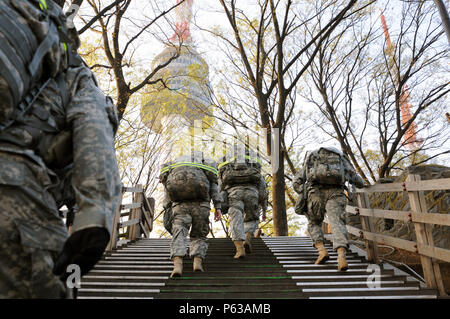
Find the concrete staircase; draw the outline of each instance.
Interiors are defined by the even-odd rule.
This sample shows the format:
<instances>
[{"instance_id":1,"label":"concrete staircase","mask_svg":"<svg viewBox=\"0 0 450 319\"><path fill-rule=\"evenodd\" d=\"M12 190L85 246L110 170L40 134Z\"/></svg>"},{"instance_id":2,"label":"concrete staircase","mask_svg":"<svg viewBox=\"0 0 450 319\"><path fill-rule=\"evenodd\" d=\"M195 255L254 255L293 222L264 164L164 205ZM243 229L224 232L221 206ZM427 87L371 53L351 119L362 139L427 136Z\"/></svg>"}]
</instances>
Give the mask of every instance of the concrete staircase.
<instances>
[{"instance_id":1,"label":"concrete staircase","mask_svg":"<svg viewBox=\"0 0 450 319\"><path fill-rule=\"evenodd\" d=\"M383 266L380 270L380 284L369 288L367 280L373 277L373 272L367 272L369 264L363 257L352 251L347 254L349 269L345 272L337 272L337 256L329 243L325 244L332 258L324 265L314 265L317 253L308 237L264 237L254 239L253 252L240 260L232 259L235 252L232 240L224 238L210 239L207 256L204 262L205 273L192 271L192 259L185 257L183 277L169 279L173 267L169 255L171 239L141 239L125 244L118 248L105 254L103 258L90 273L84 276L78 294L78 299L91 299L95 298L110 299L130 298L198 299L237 299L241 298L260 299L292 299L307 298L314 299L323 298L332 299L336 298L357 299L406 299L417 298L422 299L437 298L437 291L423 287L420 282L390 266Z\"/></svg>"}]
</instances>

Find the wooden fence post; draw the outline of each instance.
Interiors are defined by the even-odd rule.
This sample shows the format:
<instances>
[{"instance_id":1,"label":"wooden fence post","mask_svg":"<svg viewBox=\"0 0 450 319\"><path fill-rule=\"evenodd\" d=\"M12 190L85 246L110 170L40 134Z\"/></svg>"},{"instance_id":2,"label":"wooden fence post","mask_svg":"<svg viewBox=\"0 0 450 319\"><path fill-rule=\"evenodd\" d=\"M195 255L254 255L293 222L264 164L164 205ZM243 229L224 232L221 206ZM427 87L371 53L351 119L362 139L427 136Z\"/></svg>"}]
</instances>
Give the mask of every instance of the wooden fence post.
<instances>
[{"instance_id":1,"label":"wooden fence post","mask_svg":"<svg viewBox=\"0 0 450 319\"><path fill-rule=\"evenodd\" d=\"M141 207L132 209L130 215L130 220L136 219L141 220L142 216L142 211L141 211L143 203L143 196L142 192L137 192L133 193L133 203L140 203ZM127 239L134 240L139 237L142 231L140 226L138 222L137 224L131 225L130 224L129 234L129 238ZM142 187L142 185L137 185L138 189Z\"/></svg>"},{"instance_id":2,"label":"wooden fence post","mask_svg":"<svg viewBox=\"0 0 450 319\"><path fill-rule=\"evenodd\" d=\"M375 264L379 263L377 245L376 241L365 240L365 243L368 261ZM366 216L360 216L361 220L362 230L367 231L373 233L374 231L373 223L370 217ZM370 208L370 202L367 193L358 193L358 206L362 208Z\"/></svg>"},{"instance_id":3,"label":"wooden fence post","mask_svg":"<svg viewBox=\"0 0 450 319\"><path fill-rule=\"evenodd\" d=\"M107 246L106 250L111 250L115 248L118 240L118 235L119 229L118 229L120 221L121 210L123 194L123 188L122 186L122 191L120 195L119 203L115 213L114 213L110 240Z\"/></svg>"},{"instance_id":4,"label":"wooden fence post","mask_svg":"<svg viewBox=\"0 0 450 319\"><path fill-rule=\"evenodd\" d=\"M437 261L432 258L420 254L420 246L417 251L419 253L423 270L425 282L426 280L427 287L437 289L441 295L446 295L439 264ZM432 230L432 225L418 222L414 222L417 244L422 244L434 247L434 242ZM408 191L408 195L412 212L418 213L428 213L428 211L425 196L423 191ZM407 181L420 181L421 179L420 175L408 175Z\"/></svg>"}]
</instances>

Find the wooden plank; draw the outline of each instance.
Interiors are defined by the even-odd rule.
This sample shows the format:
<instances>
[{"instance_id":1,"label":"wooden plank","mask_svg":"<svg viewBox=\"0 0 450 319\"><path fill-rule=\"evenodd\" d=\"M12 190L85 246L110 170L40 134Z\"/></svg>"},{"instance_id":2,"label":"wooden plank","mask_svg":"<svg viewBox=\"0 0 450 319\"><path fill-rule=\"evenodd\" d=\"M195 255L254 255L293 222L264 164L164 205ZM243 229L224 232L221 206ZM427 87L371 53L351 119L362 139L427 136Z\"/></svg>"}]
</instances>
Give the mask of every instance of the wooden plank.
<instances>
[{"instance_id":1,"label":"wooden plank","mask_svg":"<svg viewBox=\"0 0 450 319\"><path fill-rule=\"evenodd\" d=\"M132 202L134 203L126 204L121 205L121 210L132 209L140 208L142 205L142 203L140 202Z\"/></svg>"},{"instance_id":2,"label":"wooden plank","mask_svg":"<svg viewBox=\"0 0 450 319\"><path fill-rule=\"evenodd\" d=\"M387 245L406 250L412 252L417 252L416 246L415 242L404 239L394 237L385 235L378 234L370 232L351 226L347 225L347 231L351 234L359 237L366 240L371 241L375 241L380 244Z\"/></svg>"},{"instance_id":3,"label":"wooden plank","mask_svg":"<svg viewBox=\"0 0 450 319\"><path fill-rule=\"evenodd\" d=\"M450 226L450 214L430 213L425 214L421 213L407 211L387 210L368 208L361 208L348 205L347 204L346 211L347 212L354 215L359 215L380 218L386 218L404 221L405 222L411 221L412 222L417 222L430 224Z\"/></svg>"},{"instance_id":4,"label":"wooden plank","mask_svg":"<svg viewBox=\"0 0 450 319\"><path fill-rule=\"evenodd\" d=\"M353 226L347 225L346 228L347 226L347 231L351 234L355 236L361 237L364 232L360 229Z\"/></svg>"},{"instance_id":5,"label":"wooden plank","mask_svg":"<svg viewBox=\"0 0 450 319\"><path fill-rule=\"evenodd\" d=\"M390 236L373 233L368 232L364 232L364 238L368 240L375 241L380 244L388 245L403 249L412 252L417 252L416 243L412 241L407 240L394 237Z\"/></svg>"},{"instance_id":6,"label":"wooden plank","mask_svg":"<svg viewBox=\"0 0 450 319\"><path fill-rule=\"evenodd\" d=\"M364 193L391 192L403 192L404 190L402 183L388 183L384 184L376 184L369 187L363 188L358 188L356 189L356 193Z\"/></svg>"},{"instance_id":7,"label":"wooden plank","mask_svg":"<svg viewBox=\"0 0 450 319\"><path fill-rule=\"evenodd\" d=\"M437 247L430 246L421 244L418 244L418 248L419 254L425 255L429 257L444 261L450 263L450 250Z\"/></svg>"},{"instance_id":8,"label":"wooden plank","mask_svg":"<svg viewBox=\"0 0 450 319\"><path fill-rule=\"evenodd\" d=\"M153 219L154 216L154 212L155 200L152 198L150 198L150 202L144 195L143 205L144 204L143 206L150 214Z\"/></svg>"},{"instance_id":9,"label":"wooden plank","mask_svg":"<svg viewBox=\"0 0 450 319\"><path fill-rule=\"evenodd\" d=\"M144 196L143 203L143 212L147 225L148 225L149 233L153 230L154 212L155 202L154 198L152 198L148 199L148 198Z\"/></svg>"},{"instance_id":10,"label":"wooden plank","mask_svg":"<svg viewBox=\"0 0 450 319\"><path fill-rule=\"evenodd\" d=\"M369 261L375 264L379 263L378 262L378 255L377 242L375 241L365 240L366 249L368 258ZM362 231L373 232L374 229L371 218L367 216L361 216ZM367 194L363 193L359 193L357 197L358 197L358 205L362 208L369 208L369 199Z\"/></svg>"},{"instance_id":11,"label":"wooden plank","mask_svg":"<svg viewBox=\"0 0 450 319\"><path fill-rule=\"evenodd\" d=\"M410 212L406 211L386 210L370 208L361 208L347 205L346 212L356 215L371 217L382 218L387 218L405 221L406 222L410 221L409 213Z\"/></svg>"},{"instance_id":12,"label":"wooden plank","mask_svg":"<svg viewBox=\"0 0 450 319\"><path fill-rule=\"evenodd\" d=\"M383 184L376 184L366 188L357 188L356 191L358 193L365 193L388 192L416 191L450 190L450 178L444 178L442 179L437 179L421 181L406 181L403 183L400 182Z\"/></svg>"},{"instance_id":13,"label":"wooden plank","mask_svg":"<svg viewBox=\"0 0 450 319\"><path fill-rule=\"evenodd\" d=\"M132 219L122 222L119 224L120 226L119 228L129 227L129 226L138 224L140 221L140 219L139 219L135 218L137 219Z\"/></svg>"},{"instance_id":14,"label":"wooden plank","mask_svg":"<svg viewBox=\"0 0 450 319\"><path fill-rule=\"evenodd\" d=\"M428 287L438 289L441 294L445 294L445 289L443 286L443 282L440 270L439 265L428 256L420 254L420 257L424 275L424 278ZM414 225L418 246L422 245L434 247L434 242L431 225L415 222ZM412 211L425 214L427 211L425 196L423 191L408 191L408 195ZM420 181L420 175L408 175L407 181Z\"/></svg>"},{"instance_id":15,"label":"wooden plank","mask_svg":"<svg viewBox=\"0 0 450 319\"><path fill-rule=\"evenodd\" d=\"M411 217L413 222L432 224L450 226L450 214L429 213L425 214L423 213L411 212Z\"/></svg>"},{"instance_id":16,"label":"wooden plank","mask_svg":"<svg viewBox=\"0 0 450 319\"><path fill-rule=\"evenodd\" d=\"M119 203L115 213L114 212L112 227L111 235L110 240L106 248L106 250L110 250L115 249L118 238L118 225L120 220L121 206L120 204L122 200L123 194L124 193L121 193L118 201Z\"/></svg>"},{"instance_id":17,"label":"wooden plank","mask_svg":"<svg viewBox=\"0 0 450 319\"><path fill-rule=\"evenodd\" d=\"M405 183L405 184L407 191L423 191L444 190L449 190L450 188L450 178L443 178L443 179L421 180L409 181L408 179Z\"/></svg>"},{"instance_id":18,"label":"wooden plank","mask_svg":"<svg viewBox=\"0 0 450 319\"><path fill-rule=\"evenodd\" d=\"M152 217L149 212L144 209L142 209L142 213L145 221L148 227L149 232L151 232L153 228L153 221Z\"/></svg>"},{"instance_id":19,"label":"wooden plank","mask_svg":"<svg viewBox=\"0 0 450 319\"><path fill-rule=\"evenodd\" d=\"M143 187L139 186L135 187L123 187L123 192L134 192L134 193L138 192L142 192L144 191Z\"/></svg>"},{"instance_id":20,"label":"wooden plank","mask_svg":"<svg viewBox=\"0 0 450 319\"><path fill-rule=\"evenodd\" d=\"M133 203L136 207L131 212L130 218L137 219L140 221L142 218L142 214L141 210L143 197L144 197L142 192L138 192L133 194ZM131 240L135 240L135 239L140 237L141 231L139 224L138 223L133 225L130 228L130 235L129 239ZM137 185L138 188L141 188L141 185Z\"/></svg>"},{"instance_id":21,"label":"wooden plank","mask_svg":"<svg viewBox=\"0 0 450 319\"><path fill-rule=\"evenodd\" d=\"M364 239L370 241L375 241L380 244L390 245L394 247L399 248L412 252L417 252L416 246L415 242L389 236L366 231L360 229L352 226L347 225L348 232L356 236L362 237Z\"/></svg>"},{"instance_id":22,"label":"wooden plank","mask_svg":"<svg viewBox=\"0 0 450 319\"><path fill-rule=\"evenodd\" d=\"M142 230L145 235L146 238L149 238L149 232L147 232L143 224L142 225L142 221L140 221L139 224Z\"/></svg>"}]
</instances>

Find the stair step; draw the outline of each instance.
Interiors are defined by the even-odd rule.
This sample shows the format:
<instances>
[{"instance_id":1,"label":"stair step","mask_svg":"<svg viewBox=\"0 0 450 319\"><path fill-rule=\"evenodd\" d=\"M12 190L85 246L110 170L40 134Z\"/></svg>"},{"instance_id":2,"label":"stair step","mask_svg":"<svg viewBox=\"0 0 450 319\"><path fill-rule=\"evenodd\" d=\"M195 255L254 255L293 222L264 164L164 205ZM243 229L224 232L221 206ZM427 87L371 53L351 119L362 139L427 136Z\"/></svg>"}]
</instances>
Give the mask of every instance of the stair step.
<instances>
[{"instance_id":1,"label":"stair step","mask_svg":"<svg viewBox=\"0 0 450 319\"><path fill-rule=\"evenodd\" d=\"M435 299L438 297L435 295L431 295L433 294L428 295L422 294L414 295L410 295L406 294L404 295L394 295L372 296L363 296L359 295L343 296L335 296L309 297L309 299L386 299Z\"/></svg>"},{"instance_id":2,"label":"stair step","mask_svg":"<svg viewBox=\"0 0 450 319\"><path fill-rule=\"evenodd\" d=\"M93 281L106 280L110 282L116 280L120 281L120 282L125 280L127 281L134 282L132 281L139 282L162 282L160 281L169 279L169 276L144 276L122 275L94 275L88 274L83 277L82 283L84 282Z\"/></svg>"},{"instance_id":3,"label":"stair step","mask_svg":"<svg viewBox=\"0 0 450 319\"><path fill-rule=\"evenodd\" d=\"M230 238L221 238L209 239L209 245L206 257L203 263L206 272L192 272L193 259L186 255L183 260L183 277L169 278L173 265L170 256L171 239L140 239L133 242L129 242L114 250L106 253L98 264L83 278L78 294L78 299L134 299L250 299L320 299L324 298L337 299L370 299L387 298L394 299L421 298L425 299L438 297L434 289L423 289L417 281L410 281L408 275L400 276L395 274L393 269L382 269L378 283L372 282L373 274L366 269L370 264L364 258L350 251L346 255L350 269L344 272L337 272L337 254L328 241L325 246L329 251L330 258L325 264L315 265L318 254L310 239L305 237L265 237L254 239L252 243L253 252L242 259L234 259L235 248ZM367 285L379 284L374 289Z\"/></svg>"},{"instance_id":4,"label":"stair step","mask_svg":"<svg viewBox=\"0 0 450 319\"><path fill-rule=\"evenodd\" d=\"M296 285L302 288L313 288L334 287L339 288L337 287L344 288L348 287L361 288L367 288L368 282L364 281L324 281L320 282L297 282ZM406 286L411 287L418 287L418 283L410 282L406 282L399 280L385 280L379 282L380 287L402 287ZM374 284L373 281L369 283Z\"/></svg>"},{"instance_id":5,"label":"stair step","mask_svg":"<svg viewBox=\"0 0 450 319\"><path fill-rule=\"evenodd\" d=\"M392 288L381 288L377 289L373 288L356 288L352 289L347 287L346 290L328 289L324 289L320 291L313 289L304 289L303 293L307 294L309 298L314 297L319 297L323 296L330 297L336 297L353 296L357 295L362 297L365 296L386 296L395 295L399 296L406 295L433 295L433 292L427 293L422 289L411 287L396 287Z\"/></svg>"},{"instance_id":6,"label":"stair step","mask_svg":"<svg viewBox=\"0 0 450 319\"><path fill-rule=\"evenodd\" d=\"M162 293L158 294L157 299L182 299L186 300L193 299L268 299L272 300L277 299L303 299L308 297L302 295L302 293L296 290L291 291L275 292L249 292L251 293L243 292L239 292L237 293L233 292L229 293L225 292L219 292L215 293L207 292L200 292L178 293Z\"/></svg>"},{"instance_id":7,"label":"stair step","mask_svg":"<svg viewBox=\"0 0 450 319\"><path fill-rule=\"evenodd\" d=\"M105 296L101 295L97 296L88 296L80 295L82 296L77 296L77 299L128 299L140 299L138 300L145 299L154 299L154 297L139 296L135 297L129 296L115 296L117 297L111 296Z\"/></svg>"},{"instance_id":8,"label":"stair step","mask_svg":"<svg viewBox=\"0 0 450 319\"><path fill-rule=\"evenodd\" d=\"M110 282L86 281L81 284L81 288L86 288L105 287L108 289L112 288L131 287L160 287L165 286L165 282L127 282L123 281L117 282Z\"/></svg>"},{"instance_id":9,"label":"stair step","mask_svg":"<svg viewBox=\"0 0 450 319\"><path fill-rule=\"evenodd\" d=\"M237 286L233 285L227 286L224 285L219 287L217 286L178 286L173 286L161 288L161 293L220 293L272 293L275 295L279 293L288 292L296 292L301 293L301 289L298 287L289 285L283 286L269 286L265 287L257 286L247 286L244 288Z\"/></svg>"}]
</instances>

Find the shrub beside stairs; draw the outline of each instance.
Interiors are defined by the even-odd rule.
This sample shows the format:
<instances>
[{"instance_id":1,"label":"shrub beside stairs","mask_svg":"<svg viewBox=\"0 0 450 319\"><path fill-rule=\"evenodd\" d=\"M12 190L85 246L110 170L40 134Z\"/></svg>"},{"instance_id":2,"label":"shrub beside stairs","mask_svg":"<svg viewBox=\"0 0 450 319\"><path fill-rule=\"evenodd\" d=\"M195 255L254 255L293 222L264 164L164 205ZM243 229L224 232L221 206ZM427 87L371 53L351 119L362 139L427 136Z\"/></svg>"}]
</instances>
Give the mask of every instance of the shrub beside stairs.
<instances>
[{"instance_id":1,"label":"shrub beside stairs","mask_svg":"<svg viewBox=\"0 0 450 319\"><path fill-rule=\"evenodd\" d=\"M332 299L336 298L361 299L422 299L437 298L437 290L425 288L421 283L405 273L399 273L395 268L381 266L379 283L373 281L374 273L368 269L369 263L355 251L348 252L347 257L349 268L346 272L337 272L337 254L333 251L330 242L325 245L330 254L330 259L325 265L314 265L317 253L308 237L261 237L253 240L253 252L242 259L234 260L235 247L229 238L209 238L209 247L204 264L205 272L192 272L192 260L188 257L184 258L183 276L179 278L169 278L173 266L170 257L170 239L139 239L125 244L111 251L106 252L102 259L82 280L81 287L78 291L78 299L91 299L95 298L108 299L237 299L241 298L256 299L314 299L321 298Z\"/></svg>"}]
</instances>

